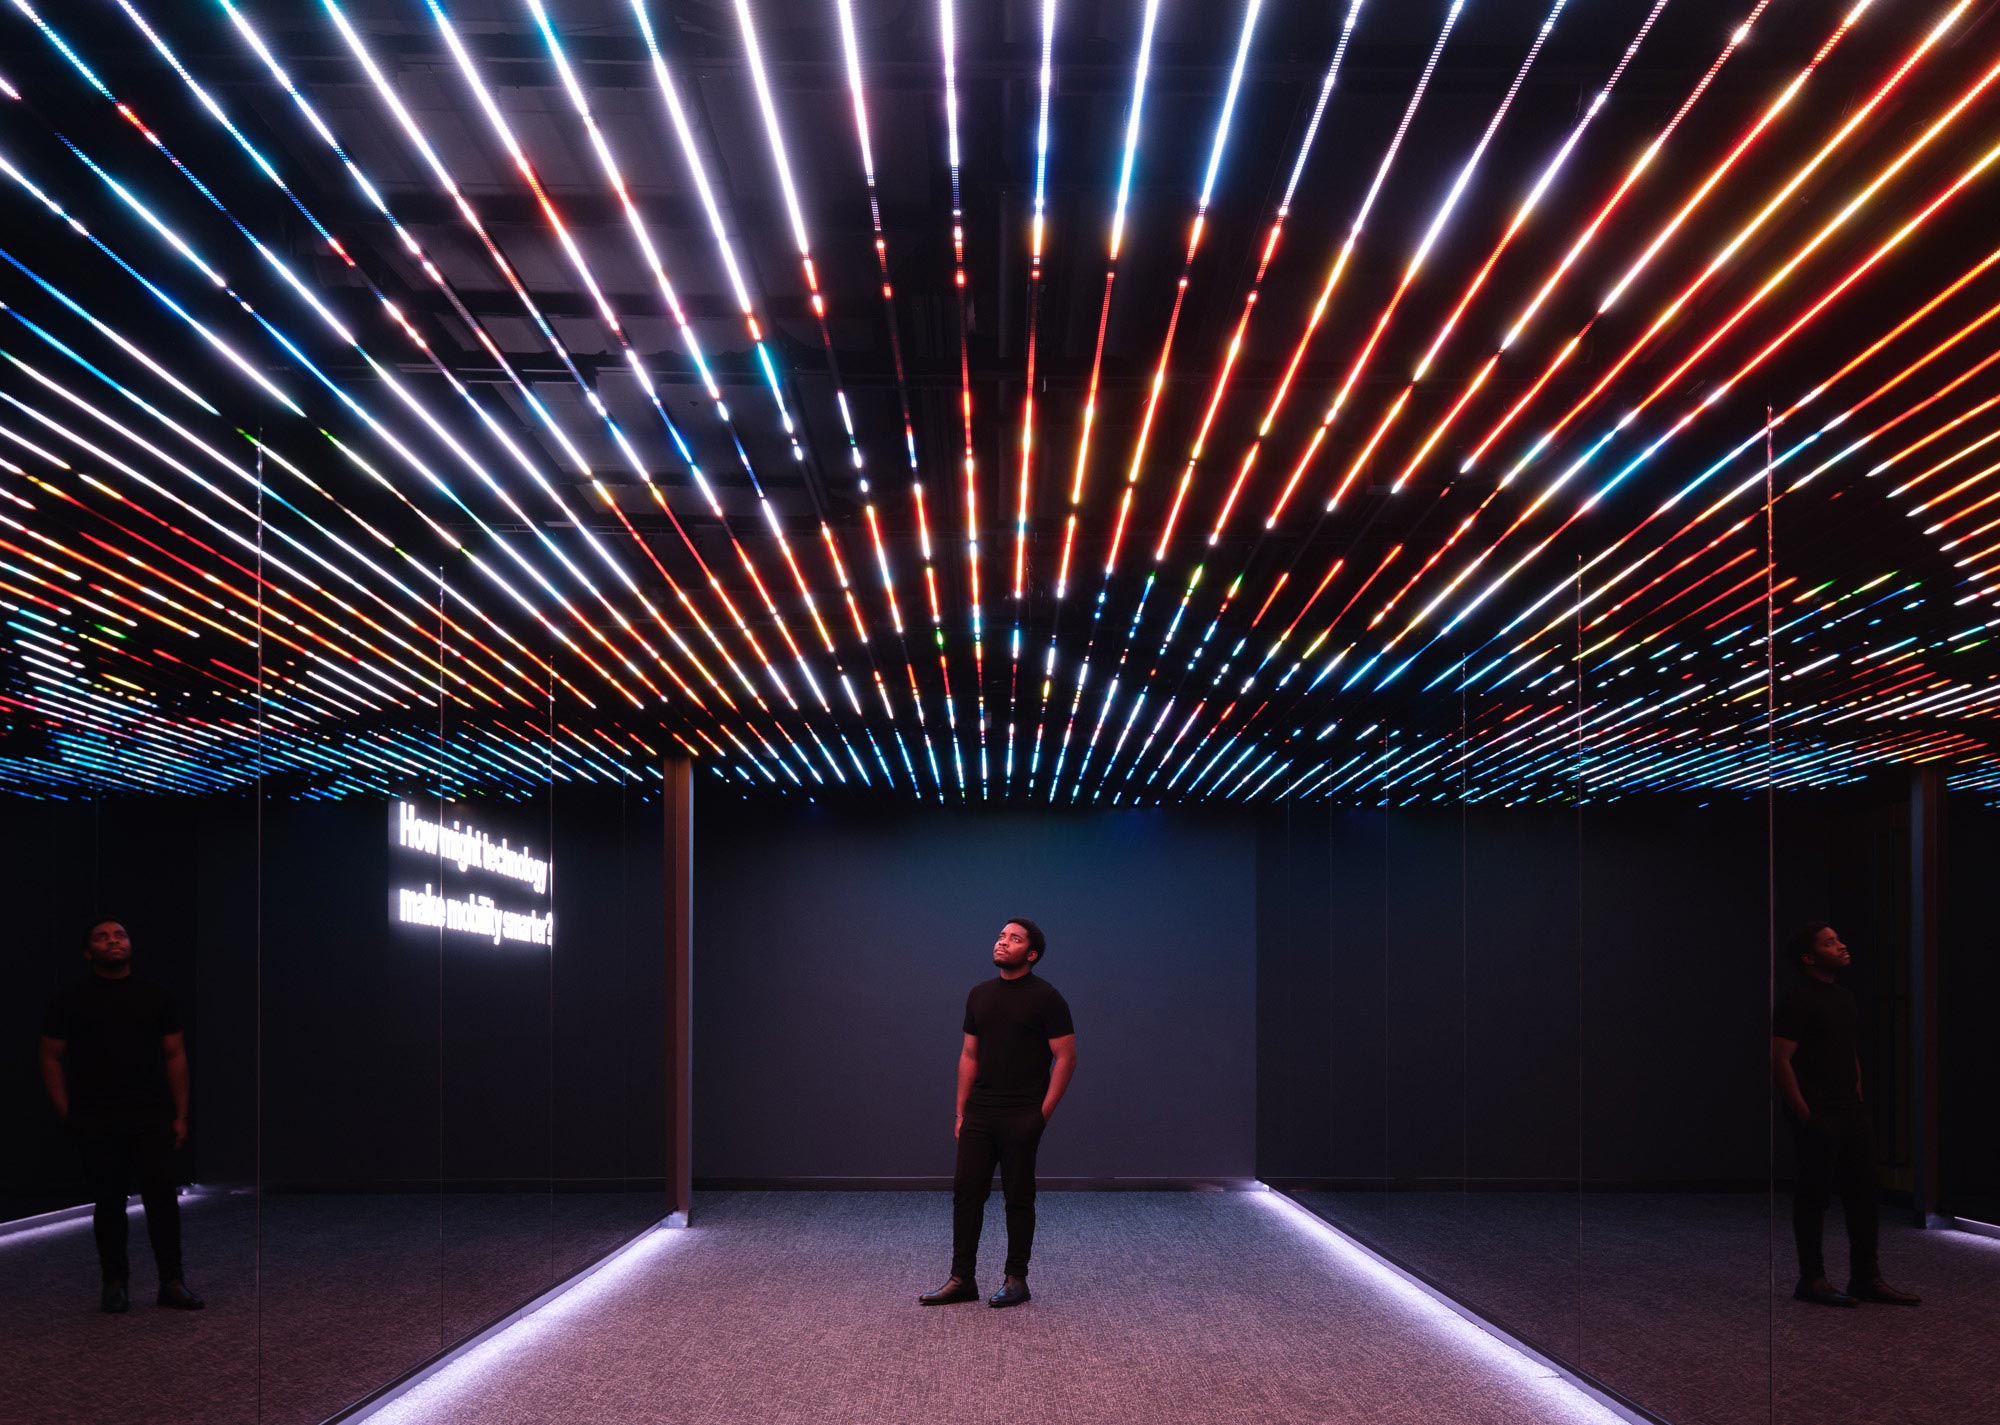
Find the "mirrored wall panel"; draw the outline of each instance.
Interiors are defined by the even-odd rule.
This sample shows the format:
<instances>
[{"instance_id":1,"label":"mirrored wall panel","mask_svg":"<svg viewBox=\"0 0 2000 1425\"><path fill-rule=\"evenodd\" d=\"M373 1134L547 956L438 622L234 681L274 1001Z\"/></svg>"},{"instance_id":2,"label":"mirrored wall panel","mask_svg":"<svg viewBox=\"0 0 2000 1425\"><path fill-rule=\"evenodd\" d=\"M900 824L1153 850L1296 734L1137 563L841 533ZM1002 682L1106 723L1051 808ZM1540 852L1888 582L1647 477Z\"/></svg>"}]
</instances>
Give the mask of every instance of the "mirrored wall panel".
<instances>
[{"instance_id":1,"label":"mirrored wall panel","mask_svg":"<svg viewBox=\"0 0 2000 1425\"><path fill-rule=\"evenodd\" d=\"M2000 1141L1980 1129L1982 1107L2000 1087L2000 1047L1981 1028L1979 1007L1989 990L1999 989L2000 912L1992 870L2000 861L2000 804L1988 793L1970 790L1949 797L1949 812L1945 825L1942 945L1937 991L1940 1009L1939 1080L1939 1209L1953 1218L1985 1227L2000 1227Z\"/></svg>"},{"instance_id":2,"label":"mirrored wall panel","mask_svg":"<svg viewBox=\"0 0 2000 1425\"><path fill-rule=\"evenodd\" d=\"M160 1421L254 1420L258 1392L257 955L257 809L251 797L218 788L201 797L162 791L72 789L55 796L0 802L0 840L17 921L9 934L7 1014L14 1066L4 1098L7 1137L0 1263L9 1301L0 1324L0 1389L22 1418L116 1418L141 1390ZM241 659L254 678L254 641Z\"/></svg>"},{"instance_id":3,"label":"mirrored wall panel","mask_svg":"<svg viewBox=\"0 0 2000 1425\"><path fill-rule=\"evenodd\" d=\"M559 953L558 867L552 853L554 752L549 721L553 639L539 641L533 704L496 709L473 697L446 696L442 715L443 791L435 830L441 868L431 915L443 914L439 930L440 1218L441 1330L448 1341L472 1334L552 1282L551 1193L554 960ZM449 685L457 687L473 667L472 629L444 640Z\"/></svg>"},{"instance_id":4,"label":"mirrored wall panel","mask_svg":"<svg viewBox=\"0 0 2000 1425\"><path fill-rule=\"evenodd\" d=\"M258 973L262 1188L260 1315L262 1420L307 1423L343 1410L441 1349L444 1337L444 936L428 907L446 888L449 863L435 829L448 822L441 780L446 650L440 571L429 569L430 606L416 609L401 634L412 672L398 702L380 710L367 731L304 736L274 716L267 730L260 863L263 955ZM312 659L286 646L267 652L263 676L274 707L313 703ZM372 756L353 772L320 772L312 748L347 744L365 738Z\"/></svg>"}]
</instances>

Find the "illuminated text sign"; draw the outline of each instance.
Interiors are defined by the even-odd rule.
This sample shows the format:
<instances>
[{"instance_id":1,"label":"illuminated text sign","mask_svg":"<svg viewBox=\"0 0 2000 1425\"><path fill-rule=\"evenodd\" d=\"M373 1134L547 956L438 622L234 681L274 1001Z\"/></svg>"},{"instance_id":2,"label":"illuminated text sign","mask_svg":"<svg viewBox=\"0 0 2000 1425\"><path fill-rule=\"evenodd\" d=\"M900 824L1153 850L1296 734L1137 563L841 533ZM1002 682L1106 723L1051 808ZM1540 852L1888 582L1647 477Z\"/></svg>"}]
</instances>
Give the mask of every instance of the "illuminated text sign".
<instances>
[{"instance_id":1,"label":"illuminated text sign","mask_svg":"<svg viewBox=\"0 0 2000 1425\"><path fill-rule=\"evenodd\" d=\"M392 808L391 846L403 862L418 855L438 865L440 884L453 873L471 885L461 893L448 883L434 890L434 882L395 888L391 893L391 918L397 923L490 939L494 944L513 943L549 948L553 946L553 909L545 908L551 880L552 862L506 837L497 838L468 822L434 820L415 804L397 801ZM488 894L483 884L498 882Z\"/></svg>"}]
</instances>

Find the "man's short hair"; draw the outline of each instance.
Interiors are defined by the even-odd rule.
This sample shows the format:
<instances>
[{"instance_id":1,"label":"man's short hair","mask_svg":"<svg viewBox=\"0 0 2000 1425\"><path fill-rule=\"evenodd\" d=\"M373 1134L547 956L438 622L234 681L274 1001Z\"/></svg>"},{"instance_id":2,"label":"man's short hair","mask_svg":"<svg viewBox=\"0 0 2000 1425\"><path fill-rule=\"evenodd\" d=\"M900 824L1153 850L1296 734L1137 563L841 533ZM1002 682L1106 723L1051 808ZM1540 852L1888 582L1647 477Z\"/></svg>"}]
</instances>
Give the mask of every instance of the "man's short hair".
<instances>
[{"instance_id":1,"label":"man's short hair","mask_svg":"<svg viewBox=\"0 0 2000 1425\"><path fill-rule=\"evenodd\" d=\"M1044 932L1035 922L1024 917L1015 916L1008 918L1007 923L1020 926L1027 934L1030 949L1035 955L1038 963L1045 955L1046 939Z\"/></svg>"},{"instance_id":2,"label":"man's short hair","mask_svg":"<svg viewBox=\"0 0 2000 1425\"><path fill-rule=\"evenodd\" d=\"M1801 963L1815 950L1818 933L1830 927L1830 922L1814 920L1806 923L1792 935L1788 943L1791 957L1795 964Z\"/></svg>"},{"instance_id":3,"label":"man's short hair","mask_svg":"<svg viewBox=\"0 0 2000 1425\"><path fill-rule=\"evenodd\" d=\"M94 932L99 927L105 924L117 924L126 929L129 937L129 928L121 917L113 915L102 915L89 920L82 934L82 946L86 951L90 949Z\"/></svg>"}]
</instances>

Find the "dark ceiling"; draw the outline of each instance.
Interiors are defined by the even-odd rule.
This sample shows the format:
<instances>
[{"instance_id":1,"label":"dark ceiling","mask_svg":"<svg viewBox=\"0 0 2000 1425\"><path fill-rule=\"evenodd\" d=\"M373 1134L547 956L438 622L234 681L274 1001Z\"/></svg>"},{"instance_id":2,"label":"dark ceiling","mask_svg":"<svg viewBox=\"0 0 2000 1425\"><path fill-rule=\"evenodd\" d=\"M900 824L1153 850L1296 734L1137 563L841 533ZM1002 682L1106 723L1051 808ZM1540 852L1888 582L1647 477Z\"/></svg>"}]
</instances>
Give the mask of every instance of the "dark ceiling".
<instances>
[{"instance_id":1,"label":"dark ceiling","mask_svg":"<svg viewBox=\"0 0 2000 1425\"><path fill-rule=\"evenodd\" d=\"M1990 795L2000 589L2000 249L1992 246L2000 90L1996 5L1649 0L1278 3L648 3L636 0L13 4L0 8L0 588L0 785L34 796L137 789L327 795L421 786L520 794L552 778L646 782L676 752L745 789L954 801L1582 799L1839 783L1891 765L1941 764L1957 787Z\"/></svg>"}]
</instances>

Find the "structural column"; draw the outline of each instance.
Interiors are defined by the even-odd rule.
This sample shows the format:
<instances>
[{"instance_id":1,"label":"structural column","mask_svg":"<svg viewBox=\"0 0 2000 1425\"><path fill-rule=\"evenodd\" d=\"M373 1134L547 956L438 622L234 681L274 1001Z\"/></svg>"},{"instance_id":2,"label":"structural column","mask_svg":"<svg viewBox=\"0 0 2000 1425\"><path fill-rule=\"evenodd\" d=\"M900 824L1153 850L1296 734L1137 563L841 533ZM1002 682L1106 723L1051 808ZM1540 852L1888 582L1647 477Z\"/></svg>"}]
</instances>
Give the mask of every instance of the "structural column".
<instances>
[{"instance_id":1,"label":"structural column","mask_svg":"<svg viewBox=\"0 0 2000 1425\"><path fill-rule=\"evenodd\" d=\"M1910 772L1910 900L1909 969L1911 1046L1909 1110L1913 1207L1918 1225L1927 1225L1939 1209L1939 1006L1941 898L1945 783L1941 769L1922 766Z\"/></svg>"},{"instance_id":2,"label":"structural column","mask_svg":"<svg viewBox=\"0 0 2000 1425\"><path fill-rule=\"evenodd\" d=\"M685 758L667 758L664 767L666 926L666 978L667 1158L666 1170L668 1219L671 1225L686 1226L691 1204L691 945L692 762Z\"/></svg>"}]
</instances>

